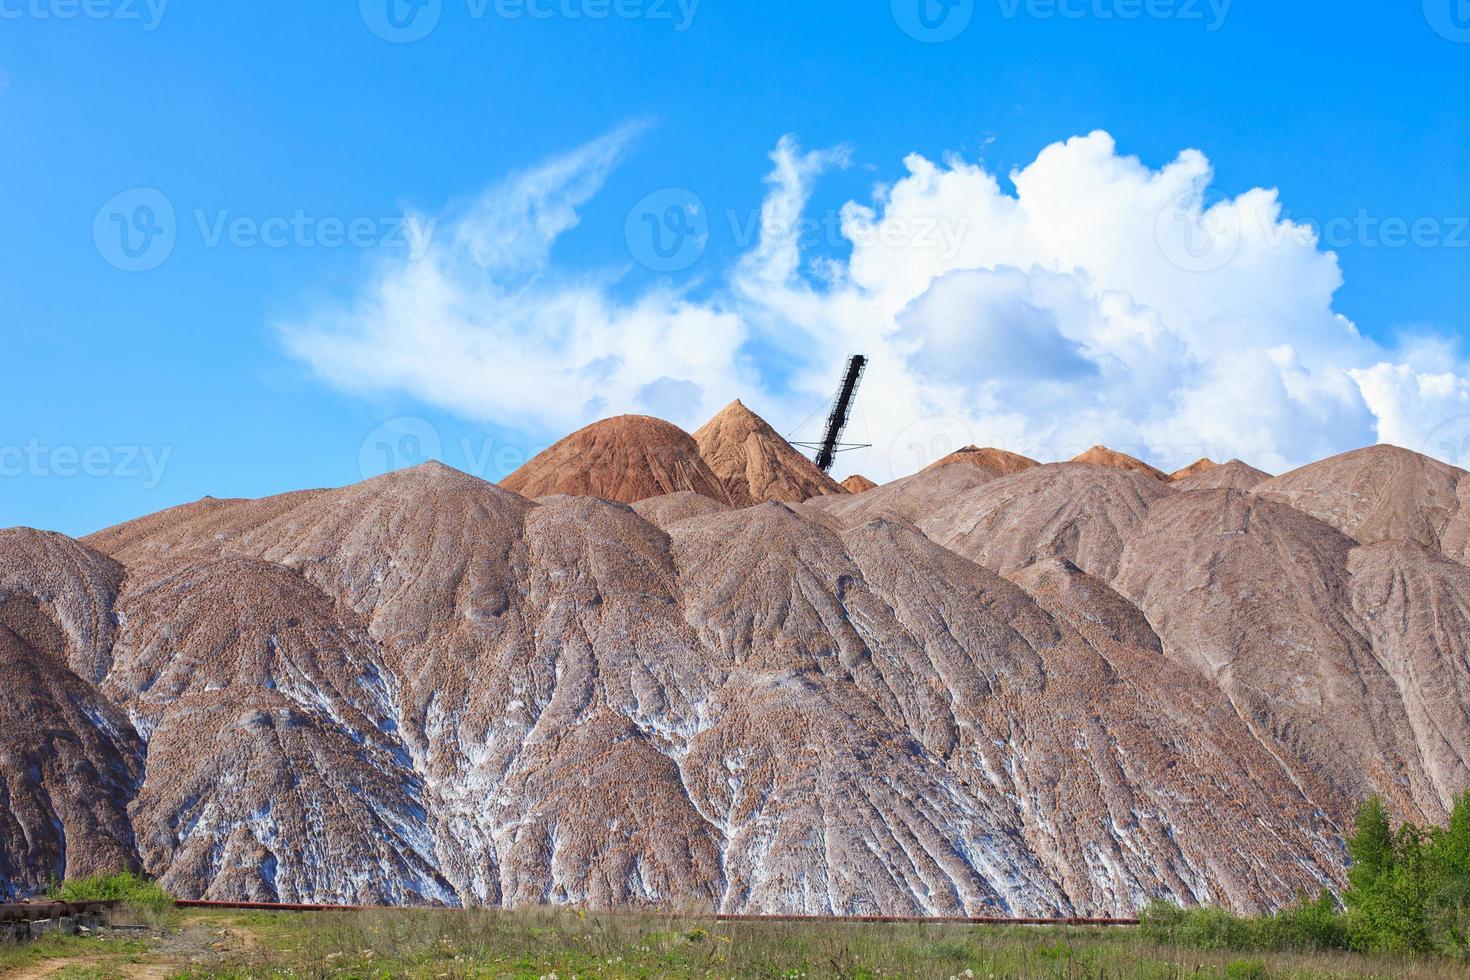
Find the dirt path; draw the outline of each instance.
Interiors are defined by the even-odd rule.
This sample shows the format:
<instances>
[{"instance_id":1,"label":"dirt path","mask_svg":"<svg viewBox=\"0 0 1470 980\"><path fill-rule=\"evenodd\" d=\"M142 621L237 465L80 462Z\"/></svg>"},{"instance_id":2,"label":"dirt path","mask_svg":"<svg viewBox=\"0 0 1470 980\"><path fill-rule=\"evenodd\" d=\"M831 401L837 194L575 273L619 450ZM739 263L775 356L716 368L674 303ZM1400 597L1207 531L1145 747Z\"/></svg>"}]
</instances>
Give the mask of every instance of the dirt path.
<instances>
[{"instance_id":1,"label":"dirt path","mask_svg":"<svg viewBox=\"0 0 1470 980\"><path fill-rule=\"evenodd\" d=\"M125 980L166 980L172 973L171 967L161 964L126 964L110 962L104 958L80 957L54 959L3 974L5 980L46 980L57 975L67 968L106 967L111 974Z\"/></svg>"},{"instance_id":2,"label":"dirt path","mask_svg":"<svg viewBox=\"0 0 1470 980\"><path fill-rule=\"evenodd\" d=\"M176 931L149 938L146 951L110 955L104 950L80 944L73 955L49 959L8 971L0 970L0 980L48 980L69 968L94 968L125 980L165 980L181 969L221 964L230 955L255 947L260 938L249 929L233 923L205 923L185 921Z\"/></svg>"}]
</instances>

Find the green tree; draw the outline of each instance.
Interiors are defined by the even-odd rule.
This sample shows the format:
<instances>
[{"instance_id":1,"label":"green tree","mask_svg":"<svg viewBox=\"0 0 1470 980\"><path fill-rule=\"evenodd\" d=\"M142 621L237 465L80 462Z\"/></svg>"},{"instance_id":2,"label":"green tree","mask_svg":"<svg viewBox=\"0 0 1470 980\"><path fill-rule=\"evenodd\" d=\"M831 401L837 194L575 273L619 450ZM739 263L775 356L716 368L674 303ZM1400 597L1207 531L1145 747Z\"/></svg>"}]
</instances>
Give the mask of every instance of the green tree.
<instances>
[{"instance_id":1,"label":"green tree","mask_svg":"<svg viewBox=\"0 0 1470 980\"><path fill-rule=\"evenodd\" d=\"M1431 940L1437 948L1462 956L1470 955L1470 790L1455 800L1448 826L1436 836L1433 846L1432 861L1436 871L1433 894L1431 898Z\"/></svg>"},{"instance_id":2,"label":"green tree","mask_svg":"<svg viewBox=\"0 0 1470 980\"><path fill-rule=\"evenodd\" d=\"M1351 861L1342 908L1330 892L1312 900L1303 895L1296 904L1262 919L1245 919L1216 908L1182 909L1157 901L1144 910L1140 934L1147 939L1210 949L1310 950L1351 948L1363 952L1390 952L1408 955L1435 953L1470 959L1470 795L1469 791L1455 800L1447 826L1422 828L1407 820L1396 831L1382 801L1375 797L1361 804L1346 844Z\"/></svg>"},{"instance_id":3,"label":"green tree","mask_svg":"<svg viewBox=\"0 0 1470 980\"><path fill-rule=\"evenodd\" d=\"M1447 878L1457 878L1470 877L1470 789L1455 800L1448 827L1438 836L1435 846L1435 861Z\"/></svg>"},{"instance_id":4,"label":"green tree","mask_svg":"<svg viewBox=\"0 0 1470 980\"><path fill-rule=\"evenodd\" d=\"M1391 877L1395 866L1395 841L1389 817L1380 797L1373 796L1358 807L1354 832L1346 841L1351 864L1348 872L1349 888L1344 895L1344 902L1350 908L1361 907L1382 889Z\"/></svg>"}]
</instances>

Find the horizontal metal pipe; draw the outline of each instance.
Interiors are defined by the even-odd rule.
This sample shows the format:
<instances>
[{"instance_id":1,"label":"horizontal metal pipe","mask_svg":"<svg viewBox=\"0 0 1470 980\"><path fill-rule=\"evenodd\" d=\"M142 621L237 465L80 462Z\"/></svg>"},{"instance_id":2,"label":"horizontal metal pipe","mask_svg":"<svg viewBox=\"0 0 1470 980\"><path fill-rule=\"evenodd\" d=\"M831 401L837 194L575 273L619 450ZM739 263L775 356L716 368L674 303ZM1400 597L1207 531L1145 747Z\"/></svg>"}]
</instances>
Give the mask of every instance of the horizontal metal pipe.
<instances>
[{"instance_id":1,"label":"horizontal metal pipe","mask_svg":"<svg viewBox=\"0 0 1470 980\"><path fill-rule=\"evenodd\" d=\"M174 905L179 908L303 912L352 912L388 910L392 907L336 905L325 905L293 903L241 902L207 901L202 900L177 900ZM403 909L407 910L433 910L431 909Z\"/></svg>"},{"instance_id":2,"label":"horizontal metal pipe","mask_svg":"<svg viewBox=\"0 0 1470 980\"><path fill-rule=\"evenodd\" d=\"M940 925L1027 926L1138 926L1141 920L1134 918L1105 918L1083 917L1048 918L882 916L764 915L729 914L703 915L670 915L649 913L661 917L696 920L713 920L723 922L835 924L852 923ZM455 908L433 907L412 908L381 906L320 905L295 903L231 902L192 900L180 900L175 903L180 908L302 912L424 911L463 911Z\"/></svg>"},{"instance_id":3,"label":"horizontal metal pipe","mask_svg":"<svg viewBox=\"0 0 1470 980\"><path fill-rule=\"evenodd\" d=\"M118 903L110 900L100 900L83 902L30 902L0 904L0 922L30 922L82 915L104 915L111 912Z\"/></svg>"}]
</instances>

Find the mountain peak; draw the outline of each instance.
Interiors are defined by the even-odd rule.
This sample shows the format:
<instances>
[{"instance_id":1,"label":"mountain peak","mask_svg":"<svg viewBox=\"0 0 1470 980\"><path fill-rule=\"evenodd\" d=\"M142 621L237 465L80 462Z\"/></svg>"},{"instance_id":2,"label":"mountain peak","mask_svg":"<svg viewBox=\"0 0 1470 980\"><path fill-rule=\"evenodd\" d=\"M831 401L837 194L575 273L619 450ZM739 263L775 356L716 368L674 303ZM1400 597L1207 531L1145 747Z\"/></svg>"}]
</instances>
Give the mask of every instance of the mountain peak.
<instances>
[{"instance_id":1,"label":"mountain peak","mask_svg":"<svg viewBox=\"0 0 1470 980\"><path fill-rule=\"evenodd\" d=\"M501 486L529 498L562 494L595 497L630 504L656 496L690 490L725 504L731 501L722 484L701 457L698 446L688 433L665 421L647 416L623 415L593 423L553 445L503 480Z\"/></svg>"},{"instance_id":2,"label":"mountain peak","mask_svg":"<svg viewBox=\"0 0 1470 980\"><path fill-rule=\"evenodd\" d=\"M742 506L770 501L798 503L813 497L844 494L848 492L786 441L762 418L737 399L719 412L693 435L701 456L723 485L732 504Z\"/></svg>"},{"instance_id":3,"label":"mountain peak","mask_svg":"<svg viewBox=\"0 0 1470 980\"><path fill-rule=\"evenodd\" d=\"M1037 461L1016 453L994 448L981 448L971 444L942 458L925 469L931 470L952 465L966 465L975 466L992 472L997 476L1008 476L1040 465Z\"/></svg>"},{"instance_id":4,"label":"mountain peak","mask_svg":"<svg viewBox=\"0 0 1470 980\"><path fill-rule=\"evenodd\" d=\"M1171 474L1170 479L1175 482L1215 469L1220 465L1207 457L1203 457L1195 462Z\"/></svg>"},{"instance_id":5,"label":"mountain peak","mask_svg":"<svg viewBox=\"0 0 1470 980\"><path fill-rule=\"evenodd\" d=\"M1237 459L1200 470L1186 476L1177 476L1174 485L1177 490L1235 489L1245 491L1253 490L1258 485L1270 479L1270 475Z\"/></svg>"},{"instance_id":6,"label":"mountain peak","mask_svg":"<svg viewBox=\"0 0 1470 980\"><path fill-rule=\"evenodd\" d=\"M1070 462L1112 467L1142 474L1167 483L1171 480L1169 475L1135 457L1118 452L1100 444L1073 458Z\"/></svg>"}]
</instances>

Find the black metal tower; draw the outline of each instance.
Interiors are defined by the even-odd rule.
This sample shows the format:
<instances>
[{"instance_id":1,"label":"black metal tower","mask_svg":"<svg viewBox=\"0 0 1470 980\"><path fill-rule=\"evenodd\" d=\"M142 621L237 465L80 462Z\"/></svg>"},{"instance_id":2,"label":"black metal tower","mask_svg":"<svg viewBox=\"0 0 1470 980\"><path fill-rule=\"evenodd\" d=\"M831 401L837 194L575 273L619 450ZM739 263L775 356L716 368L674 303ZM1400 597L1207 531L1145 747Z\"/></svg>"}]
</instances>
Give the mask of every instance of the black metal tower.
<instances>
[{"instance_id":1,"label":"black metal tower","mask_svg":"<svg viewBox=\"0 0 1470 980\"><path fill-rule=\"evenodd\" d=\"M855 355L849 360L845 376L828 419L824 439L820 444L796 443L796 445L817 450L815 465L825 473L829 472L834 465L836 453L843 450L862 447L842 445L840 441L849 421L854 397L869 360L863 355Z\"/></svg>"}]
</instances>

